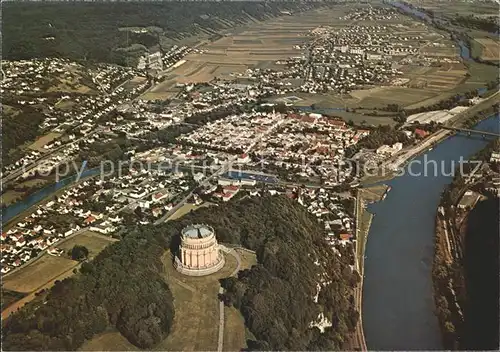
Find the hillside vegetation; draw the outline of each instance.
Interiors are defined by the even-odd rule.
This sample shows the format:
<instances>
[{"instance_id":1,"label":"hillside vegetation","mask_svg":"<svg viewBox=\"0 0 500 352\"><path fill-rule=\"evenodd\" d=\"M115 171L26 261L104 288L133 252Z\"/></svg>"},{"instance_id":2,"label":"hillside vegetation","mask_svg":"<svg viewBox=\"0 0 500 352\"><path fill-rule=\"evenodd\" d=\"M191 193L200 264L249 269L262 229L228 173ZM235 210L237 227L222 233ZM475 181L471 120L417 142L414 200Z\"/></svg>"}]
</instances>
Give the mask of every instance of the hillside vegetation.
<instances>
[{"instance_id":1,"label":"hillside vegetation","mask_svg":"<svg viewBox=\"0 0 500 352\"><path fill-rule=\"evenodd\" d=\"M282 197L271 197L245 199L239 202L229 202L229 206L211 207L198 210L183 217L182 223L203 222L214 226L219 241L240 244L245 247L256 251L258 264L247 270L241 271L237 278L233 277L222 280L221 284L227 290L222 298L227 305L233 305L240 310L245 319L245 324L257 339L252 341L246 341L250 350L336 350L341 349L349 334L353 332L359 317L358 312L354 309L353 286L359 282L359 276L352 272L348 265L348 255L339 256L325 240L322 228L315 218L295 201ZM310 323L316 320L321 312L333 324L322 333L318 328L311 328ZM321 288L315 304L314 297L318 294L318 287Z\"/></svg>"},{"instance_id":2,"label":"hillside vegetation","mask_svg":"<svg viewBox=\"0 0 500 352\"><path fill-rule=\"evenodd\" d=\"M457 214L453 209L468 188L479 191L484 187L480 184L471 188L462 174L457 172L452 182L443 192L440 204L446 211L446 216L437 215L436 221L450 221L456 232L449 235L458 244L454 254L462 259L447 260L447 235L437 225L435 242L436 246L432 271L436 312L440 325L443 344L446 349L457 350L489 350L497 347L499 339L498 326L498 236L499 204L497 199L490 195L487 200L481 201L468 213L459 228L455 222ZM493 140L483 149L471 157L471 161L488 161L492 151L499 150L500 140ZM467 163L463 165L463 175L468 175L475 166Z\"/></svg>"},{"instance_id":3,"label":"hillside vegetation","mask_svg":"<svg viewBox=\"0 0 500 352\"><path fill-rule=\"evenodd\" d=\"M171 292L164 278L161 257L169 247L173 252L178 247L180 229L191 223L207 223L214 226L219 241L242 245L257 251L258 265L241 273L238 279L224 279L223 285L228 289L225 301L236 305L243 313L246 324L258 340L249 342L250 347L261 349L334 349L339 347L356 324L358 315L353 308L352 287L358 279L339 255L335 254L323 238L322 231L316 219L293 200L277 197L252 198L219 206L200 209L181 218L158 226L143 226L129 231L122 240L104 249L92 262L83 264L79 274L56 284L45 299L24 307L7 321L3 331L3 350L74 350L97 334L116 327L130 342L141 348L151 348L167 336L170 330L174 314L174 306ZM316 328L310 328L310 322L316 319L321 311L334 325L323 334ZM317 305L313 300L318 288L318 282L322 282Z\"/></svg>"},{"instance_id":4,"label":"hillside vegetation","mask_svg":"<svg viewBox=\"0 0 500 352\"><path fill-rule=\"evenodd\" d=\"M255 19L260 20L280 15L284 11L298 11L318 5L312 3L292 2L253 2L249 1L213 2L186 1L180 2L161 1L156 2L5 2L2 7L3 43L3 58L11 60L58 56L78 60L86 59L103 62L126 64L135 47L151 47L159 45L164 38L179 40L194 35L215 35L218 31L251 21ZM140 33L134 29L148 28L148 32Z\"/></svg>"}]
</instances>

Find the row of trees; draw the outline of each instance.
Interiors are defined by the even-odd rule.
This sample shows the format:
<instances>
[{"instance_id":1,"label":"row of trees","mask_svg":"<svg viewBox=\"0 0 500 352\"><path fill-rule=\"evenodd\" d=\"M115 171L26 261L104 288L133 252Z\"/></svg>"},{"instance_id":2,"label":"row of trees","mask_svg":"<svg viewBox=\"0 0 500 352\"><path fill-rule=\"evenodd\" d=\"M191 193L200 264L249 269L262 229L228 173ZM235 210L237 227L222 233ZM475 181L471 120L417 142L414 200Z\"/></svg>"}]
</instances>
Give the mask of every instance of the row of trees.
<instances>
[{"instance_id":1,"label":"row of trees","mask_svg":"<svg viewBox=\"0 0 500 352\"><path fill-rule=\"evenodd\" d=\"M498 103L494 103L490 108L483 110L467 119L463 124L465 128L471 128L475 126L478 122L492 115L493 114L498 114L500 110L500 104Z\"/></svg>"},{"instance_id":2,"label":"row of trees","mask_svg":"<svg viewBox=\"0 0 500 352\"><path fill-rule=\"evenodd\" d=\"M408 145L411 141L409 137L402 131L395 129L388 125L381 125L377 127L372 129L369 135L363 138L355 145L348 147L346 151L346 156L350 157L357 153L360 149L376 149L384 145L392 145L399 142L404 145Z\"/></svg>"},{"instance_id":3,"label":"row of trees","mask_svg":"<svg viewBox=\"0 0 500 352\"><path fill-rule=\"evenodd\" d=\"M485 17L479 17L472 15L474 14L470 14L466 16L457 15L451 19L451 23L455 25L470 28L476 29L496 34L499 33L500 29L497 16Z\"/></svg>"}]
</instances>

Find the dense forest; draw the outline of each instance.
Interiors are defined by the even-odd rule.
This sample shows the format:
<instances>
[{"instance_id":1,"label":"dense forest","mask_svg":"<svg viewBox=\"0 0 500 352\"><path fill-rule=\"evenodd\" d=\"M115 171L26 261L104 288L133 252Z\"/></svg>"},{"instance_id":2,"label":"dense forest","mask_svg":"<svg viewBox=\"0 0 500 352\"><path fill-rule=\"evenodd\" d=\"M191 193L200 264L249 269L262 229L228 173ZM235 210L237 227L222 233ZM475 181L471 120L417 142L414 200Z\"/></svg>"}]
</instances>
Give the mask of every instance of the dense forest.
<instances>
[{"instance_id":1,"label":"dense forest","mask_svg":"<svg viewBox=\"0 0 500 352\"><path fill-rule=\"evenodd\" d=\"M22 110L15 114L3 114L2 124L1 128L2 134L2 161L5 166L16 160L21 155L20 152L16 153L16 148L29 141L35 140L39 133L39 126L44 120L44 116L34 108L26 106L22 108Z\"/></svg>"},{"instance_id":2,"label":"dense forest","mask_svg":"<svg viewBox=\"0 0 500 352\"><path fill-rule=\"evenodd\" d=\"M323 238L321 228L314 217L307 213L298 203L280 196L259 198L249 198L215 207L204 208L188 214L180 219L157 226L149 225L130 229L119 242L107 247L92 262L83 262L79 273L56 284L46 296L27 305L6 321L2 333L4 350L76 350L87 340L109 328L116 328L131 342L140 348L150 348L166 337L170 330L174 313L173 297L164 278L161 258L167 248L175 251L178 246L180 230L189 223L207 223L214 226L219 241L241 245L256 250L259 264L250 270L243 272L236 281L229 279L222 280L229 292L224 298L227 303L237 304L245 316L246 324L259 340L249 341L250 345L280 349L337 349L354 328L359 315L353 308L352 286L359 282L359 276L352 272L343 258L335 254ZM309 323L317 317L320 311L334 323L322 335L318 329L309 328ZM317 281L325 282L318 298L318 304L313 303Z\"/></svg>"},{"instance_id":3,"label":"dense forest","mask_svg":"<svg viewBox=\"0 0 500 352\"><path fill-rule=\"evenodd\" d=\"M455 25L470 28L484 31L496 34L499 33L499 28L498 17L493 15L489 17L481 17L475 16L472 14L468 14L470 15L464 16L457 15L451 19L451 23Z\"/></svg>"},{"instance_id":4,"label":"dense forest","mask_svg":"<svg viewBox=\"0 0 500 352\"><path fill-rule=\"evenodd\" d=\"M348 266L344 259L335 253L325 240L322 229L316 220L294 201L284 198L277 198L272 202L254 200L250 202L262 202L262 206L255 208L242 201L240 211L245 212L245 218L255 218L261 221L246 222L237 228L225 229L232 236L237 235L245 246L256 250L258 264L239 273L238 278L233 277L222 280L221 284L226 290L223 299L227 305L233 305L239 309L245 318L245 324L257 339L248 343L249 349L262 350L340 350L348 334L354 331L359 315L354 309L352 289L360 279ZM320 334L319 328L310 328L310 323L316 319L321 312L333 325ZM240 212L230 214L220 213L223 223L235 223L230 217ZM321 288L316 303L312 299L317 293L318 282ZM262 213L247 216L256 209Z\"/></svg>"},{"instance_id":5,"label":"dense forest","mask_svg":"<svg viewBox=\"0 0 500 352\"><path fill-rule=\"evenodd\" d=\"M90 60L121 64L129 63L129 54L133 47L150 47L159 45L162 37L177 40L196 34L218 31L256 19L261 20L280 15L282 10L294 12L321 5L314 2L255 2L251 1L223 2L188 1L176 2L165 1L155 2L12 2L3 3L2 23L3 35L2 51L4 60L27 59L38 57L64 57L76 60ZM127 30L133 27L151 27L147 34L138 34Z\"/></svg>"}]
</instances>

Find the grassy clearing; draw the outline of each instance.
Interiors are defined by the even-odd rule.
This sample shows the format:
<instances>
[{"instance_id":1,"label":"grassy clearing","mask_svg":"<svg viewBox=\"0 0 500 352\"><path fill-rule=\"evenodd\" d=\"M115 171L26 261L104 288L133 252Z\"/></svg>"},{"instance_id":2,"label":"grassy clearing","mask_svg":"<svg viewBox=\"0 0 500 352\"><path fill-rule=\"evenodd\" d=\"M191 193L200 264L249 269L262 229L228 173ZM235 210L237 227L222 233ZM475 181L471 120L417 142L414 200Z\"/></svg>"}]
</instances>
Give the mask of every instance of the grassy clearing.
<instances>
[{"instance_id":1,"label":"grassy clearing","mask_svg":"<svg viewBox=\"0 0 500 352\"><path fill-rule=\"evenodd\" d=\"M60 248L67 252L72 249L76 245L81 245L86 247L89 251L89 255L91 258L96 256L100 252L108 245L118 240L91 231L87 231L83 233L72 238L58 246Z\"/></svg>"},{"instance_id":2,"label":"grassy clearing","mask_svg":"<svg viewBox=\"0 0 500 352\"><path fill-rule=\"evenodd\" d=\"M248 269L257 264L257 260L256 255L257 254L249 252L245 250L239 249L235 249L235 250L238 254L240 257L241 261L240 270Z\"/></svg>"},{"instance_id":3,"label":"grassy clearing","mask_svg":"<svg viewBox=\"0 0 500 352\"><path fill-rule=\"evenodd\" d=\"M471 77L467 80L468 84L470 82L486 83L495 79L498 75L498 67L490 65L482 64L475 62L469 61L471 62L467 62L467 66Z\"/></svg>"},{"instance_id":4,"label":"grassy clearing","mask_svg":"<svg viewBox=\"0 0 500 352\"><path fill-rule=\"evenodd\" d=\"M232 307L225 307L225 324L223 350L226 351L238 351L246 347L247 333L244 318L236 308ZM240 249L235 249L239 256L240 256L241 262L240 270L248 269L257 263L256 254Z\"/></svg>"},{"instance_id":5,"label":"grassy clearing","mask_svg":"<svg viewBox=\"0 0 500 352\"><path fill-rule=\"evenodd\" d=\"M225 307L225 323L224 338L223 351L239 351L242 349L247 347L246 344L245 322L243 317L237 309L233 307Z\"/></svg>"},{"instance_id":6,"label":"grassy clearing","mask_svg":"<svg viewBox=\"0 0 500 352\"><path fill-rule=\"evenodd\" d=\"M85 342L79 350L80 351L137 351L141 349L132 344L122 335L117 331L113 331L111 332L106 332L102 334L95 336L92 340Z\"/></svg>"},{"instance_id":7,"label":"grassy clearing","mask_svg":"<svg viewBox=\"0 0 500 352\"><path fill-rule=\"evenodd\" d=\"M486 60L498 61L500 57L500 47L498 42L492 39L488 38L477 38L473 41L480 45L480 55L481 59ZM474 49L475 49L473 44L473 56L474 54Z\"/></svg>"},{"instance_id":8,"label":"grassy clearing","mask_svg":"<svg viewBox=\"0 0 500 352\"><path fill-rule=\"evenodd\" d=\"M50 182L46 179L36 178L34 179L28 180L17 184L15 190L9 190L2 194L2 204L8 206L21 200L31 193L35 191L30 189L26 190L21 189L24 187L31 188L38 188Z\"/></svg>"},{"instance_id":9,"label":"grassy clearing","mask_svg":"<svg viewBox=\"0 0 500 352\"><path fill-rule=\"evenodd\" d=\"M2 105L1 109L3 116L7 117L13 117L19 114L20 112L20 110L9 105Z\"/></svg>"},{"instance_id":10,"label":"grassy clearing","mask_svg":"<svg viewBox=\"0 0 500 352\"><path fill-rule=\"evenodd\" d=\"M365 176L361 179L361 183L364 185L369 185L380 182L389 180L393 178L394 178L394 174L390 172L385 172L384 174L369 176Z\"/></svg>"},{"instance_id":11,"label":"grassy clearing","mask_svg":"<svg viewBox=\"0 0 500 352\"><path fill-rule=\"evenodd\" d=\"M48 183L47 179L35 178L23 182L18 184L20 185L18 186L25 187L35 187L43 185Z\"/></svg>"},{"instance_id":12,"label":"grassy clearing","mask_svg":"<svg viewBox=\"0 0 500 352\"><path fill-rule=\"evenodd\" d=\"M49 289L54 285L55 281L60 281L73 275L73 271L79 267L79 263L72 261L66 260L76 264L69 267L65 267L63 272L47 280L47 276L44 280L38 279L37 281L37 277L44 277L39 271L39 275L30 275L30 278L36 282L37 284L43 281L45 283L39 286L32 290L32 292L8 306L7 308L2 310L2 320L7 319L10 315L18 310L25 305L37 299L37 293L43 290ZM40 259L35 263L44 258L50 256L46 254L45 256ZM51 257L58 259L65 259L58 257ZM5 285L5 279L3 288L9 287ZM25 271L24 267L19 273ZM17 272L11 275L19 274ZM33 274L33 270L29 273Z\"/></svg>"},{"instance_id":13,"label":"grassy clearing","mask_svg":"<svg viewBox=\"0 0 500 352\"><path fill-rule=\"evenodd\" d=\"M196 205L191 203L187 203L185 204L181 207L173 214L167 219L167 221L174 220L179 218L183 216L192 211L194 211L199 208L204 207L211 205L213 204L208 202L200 205Z\"/></svg>"},{"instance_id":14,"label":"grassy clearing","mask_svg":"<svg viewBox=\"0 0 500 352\"><path fill-rule=\"evenodd\" d=\"M39 289L46 284L56 279L68 272L71 274L71 270L77 266L79 262L63 257L58 257L46 254L34 261L34 262L9 275L3 279L3 288L14 291L28 293ZM91 257L95 256L105 247L116 240L88 231L67 240L59 245L58 247L67 251L71 249L76 244L84 245L89 249Z\"/></svg>"},{"instance_id":15,"label":"grassy clearing","mask_svg":"<svg viewBox=\"0 0 500 352\"><path fill-rule=\"evenodd\" d=\"M370 213L366 210L366 204L381 200L387 189L386 184L358 190L358 194L357 207L356 211L358 215L358 224L359 228L358 230L357 247L356 245L357 252L356 254L361 268L364 268L364 256L366 243L371 224L374 215ZM363 275L363 269L362 269L360 274Z\"/></svg>"},{"instance_id":16,"label":"grassy clearing","mask_svg":"<svg viewBox=\"0 0 500 352\"><path fill-rule=\"evenodd\" d=\"M2 194L2 204L8 206L22 199L24 195L24 193L23 192L19 192L12 190L10 190Z\"/></svg>"},{"instance_id":17,"label":"grassy clearing","mask_svg":"<svg viewBox=\"0 0 500 352\"><path fill-rule=\"evenodd\" d=\"M178 273L172 265L170 252L166 252L163 261L165 266L166 278L174 297L175 314L174 323L170 335L154 349L176 351L216 350L217 346L219 323L219 302L217 298L219 287L219 279L229 276L237 265L233 256L226 254L226 265L218 272L209 276L199 277L189 277ZM231 333L238 333L234 329Z\"/></svg>"},{"instance_id":18,"label":"grassy clearing","mask_svg":"<svg viewBox=\"0 0 500 352\"><path fill-rule=\"evenodd\" d=\"M357 107L366 108L380 108L385 107L389 104L397 104L404 107L430 98L436 95L436 93L425 89L420 89L401 87L380 87L362 91L355 91L350 94L360 100L356 105Z\"/></svg>"},{"instance_id":19,"label":"grassy clearing","mask_svg":"<svg viewBox=\"0 0 500 352\"><path fill-rule=\"evenodd\" d=\"M47 151L42 147L50 143L54 140L60 137L61 135L60 133L52 132L40 137L34 142L29 146L29 149L40 151Z\"/></svg>"},{"instance_id":20,"label":"grassy clearing","mask_svg":"<svg viewBox=\"0 0 500 352\"><path fill-rule=\"evenodd\" d=\"M39 259L16 272L8 276L3 279L3 288L14 291L28 293L35 290L79 264L75 261L61 257L57 257L46 254Z\"/></svg>"},{"instance_id":21,"label":"grassy clearing","mask_svg":"<svg viewBox=\"0 0 500 352\"><path fill-rule=\"evenodd\" d=\"M368 125L389 125L393 126L397 123L389 116L383 116L363 115L359 113L347 112L337 111L339 112L329 113L328 115L342 118L346 121L352 120L356 125L360 125L364 122Z\"/></svg>"}]
</instances>

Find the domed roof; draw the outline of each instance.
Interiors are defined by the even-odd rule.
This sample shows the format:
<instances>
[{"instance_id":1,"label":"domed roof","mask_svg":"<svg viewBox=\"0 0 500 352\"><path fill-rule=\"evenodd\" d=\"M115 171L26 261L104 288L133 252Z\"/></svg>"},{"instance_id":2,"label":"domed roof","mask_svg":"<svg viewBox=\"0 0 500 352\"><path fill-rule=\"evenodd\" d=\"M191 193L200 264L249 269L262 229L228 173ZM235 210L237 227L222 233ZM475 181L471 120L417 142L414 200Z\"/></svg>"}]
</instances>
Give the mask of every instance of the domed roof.
<instances>
[{"instance_id":1,"label":"domed roof","mask_svg":"<svg viewBox=\"0 0 500 352\"><path fill-rule=\"evenodd\" d=\"M210 226L202 224L194 224L188 226L182 230L182 235L186 237L193 238L202 238L207 237L213 234L213 230Z\"/></svg>"}]
</instances>

